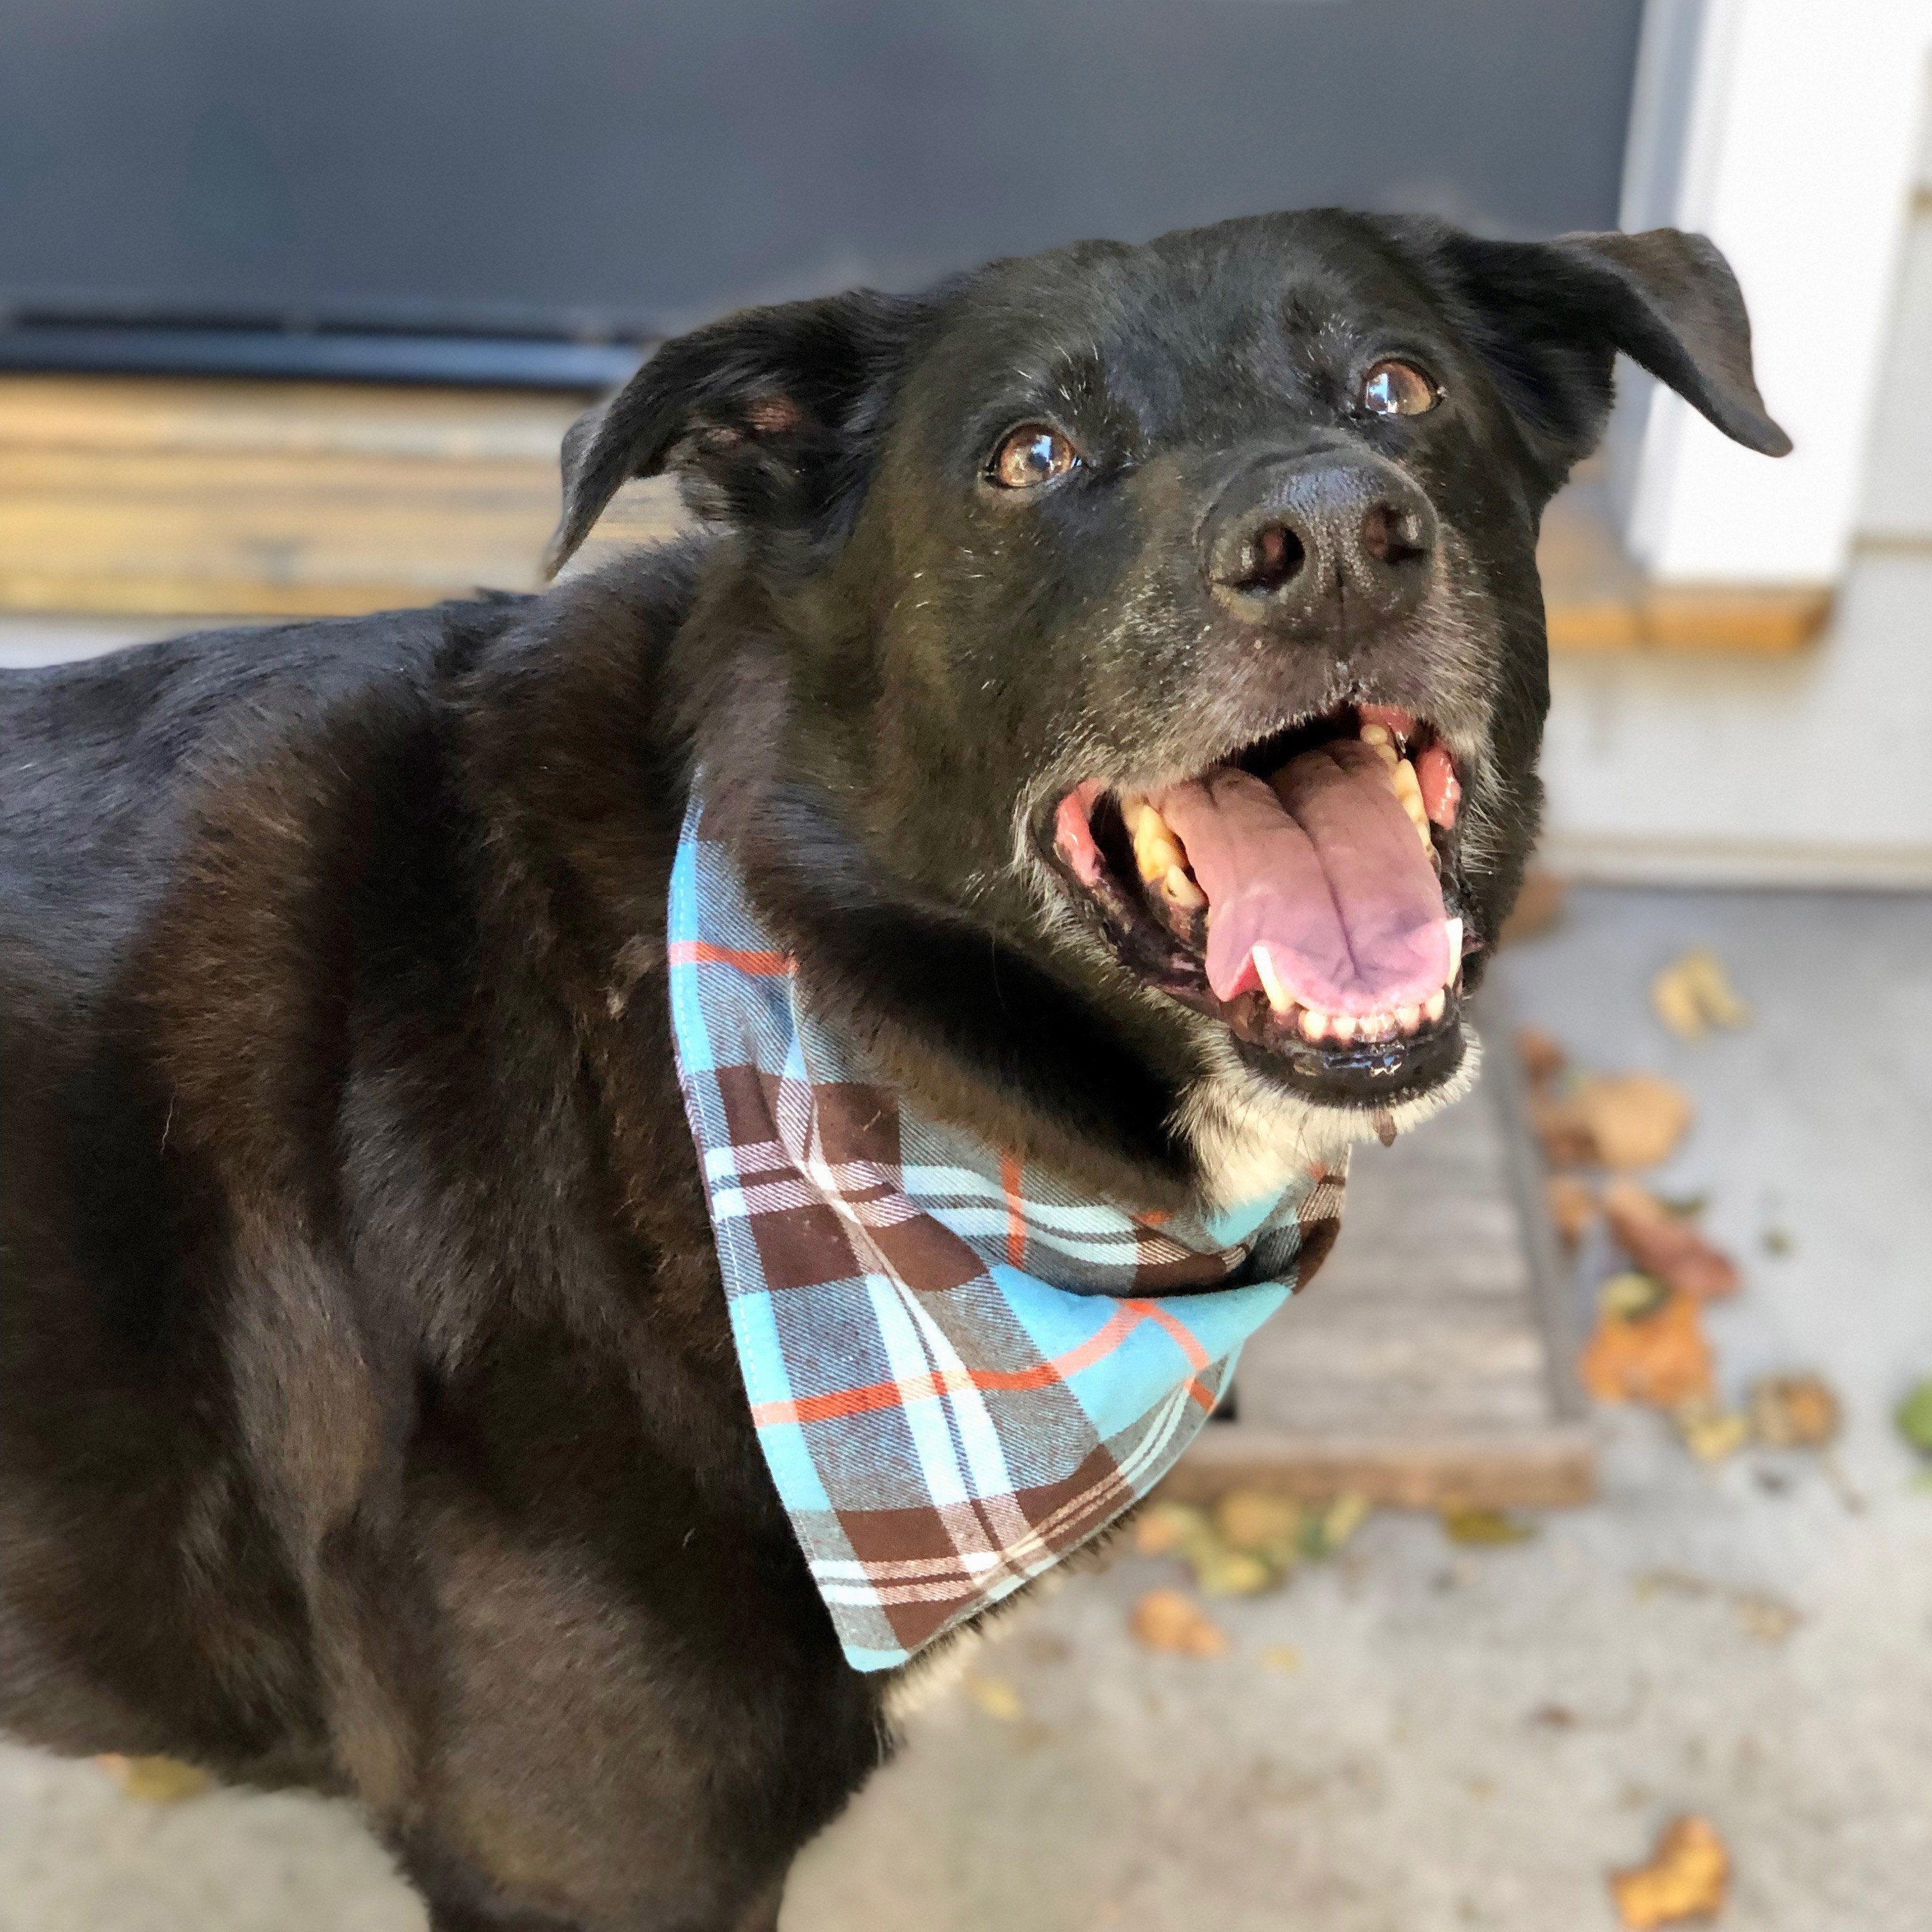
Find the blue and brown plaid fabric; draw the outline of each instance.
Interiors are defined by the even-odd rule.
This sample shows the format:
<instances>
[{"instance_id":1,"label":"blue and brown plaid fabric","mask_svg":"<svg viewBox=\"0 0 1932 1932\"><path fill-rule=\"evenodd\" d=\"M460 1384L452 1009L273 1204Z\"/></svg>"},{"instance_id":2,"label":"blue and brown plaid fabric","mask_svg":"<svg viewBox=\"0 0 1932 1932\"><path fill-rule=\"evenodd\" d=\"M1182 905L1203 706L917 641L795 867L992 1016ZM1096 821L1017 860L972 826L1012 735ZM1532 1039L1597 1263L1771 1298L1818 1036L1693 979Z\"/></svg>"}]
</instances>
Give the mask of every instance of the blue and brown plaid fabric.
<instances>
[{"instance_id":1,"label":"blue and brown plaid fabric","mask_svg":"<svg viewBox=\"0 0 1932 1932\"><path fill-rule=\"evenodd\" d=\"M859 1670L889 1669L1050 1567L1131 1506L1168 1470L1216 1403L1243 1342L1319 1262L1340 1220L1342 1174L1305 1174L1279 1198L1213 1220L1142 1213L1088 1196L959 1130L916 1116L806 1010L794 963L760 928L725 848L704 836L694 804L674 862L668 925L671 1006L682 1086L704 1172L738 1354L762 1450L850 1664Z\"/></svg>"}]
</instances>

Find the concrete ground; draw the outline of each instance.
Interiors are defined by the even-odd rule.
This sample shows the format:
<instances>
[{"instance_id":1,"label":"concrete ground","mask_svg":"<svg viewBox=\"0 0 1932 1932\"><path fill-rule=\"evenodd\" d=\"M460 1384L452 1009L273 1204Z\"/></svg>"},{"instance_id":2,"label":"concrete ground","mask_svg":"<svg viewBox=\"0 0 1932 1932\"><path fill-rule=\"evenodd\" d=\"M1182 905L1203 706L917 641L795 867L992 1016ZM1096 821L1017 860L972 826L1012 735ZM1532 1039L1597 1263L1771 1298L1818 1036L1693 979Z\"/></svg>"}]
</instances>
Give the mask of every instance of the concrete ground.
<instances>
[{"instance_id":1,"label":"concrete ground","mask_svg":"<svg viewBox=\"0 0 1932 1932\"><path fill-rule=\"evenodd\" d=\"M1196 1932L1608 1931L1607 1870L1639 1860L1672 1815L1702 1811L1730 1840L1737 1874L1725 1932L1924 1932L1932 1923L1932 1502L1888 1420L1898 1397L1932 1359L1932 898L1595 890L1577 892L1559 930L1509 955L1502 970L1519 1015L1553 1030L1588 1064L1664 1071L1696 1096L1697 1126L1660 1181L1670 1193L1708 1192L1708 1228L1748 1263L1747 1290L1709 1322L1729 1389L1775 1369L1818 1369L1841 1393L1848 1426L1831 1459L1753 1451L1707 1470L1650 1414L1602 1412L1602 1499L1544 1520L1534 1540L1493 1550L1452 1546L1432 1518L1377 1516L1338 1561L1300 1573L1280 1594L1214 1607L1234 1647L1214 1662L1148 1654L1128 1637L1127 1612L1143 1590L1179 1580L1167 1563L1127 1556L1013 1618L964 1682L914 1720L909 1747L801 1862L788 1902L784 1932ZM422 1916L346 1809L296 1798L215 1795L164 1808L122 1798L96 1768L0 1752L0 1932L419 1932ZM1714 944L1758 1014L1748 1031L1690 1045L1664 1033L1644 997L1650 974L1690 944Z\"/></svg>"}]
</instances>

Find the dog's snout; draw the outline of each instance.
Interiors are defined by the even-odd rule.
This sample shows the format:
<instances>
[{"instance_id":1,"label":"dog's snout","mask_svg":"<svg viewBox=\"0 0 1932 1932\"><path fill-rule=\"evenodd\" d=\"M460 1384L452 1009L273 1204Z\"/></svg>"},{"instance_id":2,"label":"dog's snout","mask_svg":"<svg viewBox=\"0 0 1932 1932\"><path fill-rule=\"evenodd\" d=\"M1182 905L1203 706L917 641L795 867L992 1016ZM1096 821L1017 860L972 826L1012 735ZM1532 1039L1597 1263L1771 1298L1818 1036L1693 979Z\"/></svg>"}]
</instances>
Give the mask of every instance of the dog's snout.
<instances>
[{"instance_id":1,"label":"dog's snout","mask_svg":"<svg viewBox=\"0 0 1932 1932\"><path fill-rule=\"evenodd\" d=\"M1225 608L1246 622L1285 628L1386 622L1406 615L1419 604L1428 587L1436 533L1436 519L1425 496L1398 472L1385 464L1330 460L1282 462L1247 472L1226 491L1209 519L1204 568L1212 590Z\"/></svg>"}]
</instances>

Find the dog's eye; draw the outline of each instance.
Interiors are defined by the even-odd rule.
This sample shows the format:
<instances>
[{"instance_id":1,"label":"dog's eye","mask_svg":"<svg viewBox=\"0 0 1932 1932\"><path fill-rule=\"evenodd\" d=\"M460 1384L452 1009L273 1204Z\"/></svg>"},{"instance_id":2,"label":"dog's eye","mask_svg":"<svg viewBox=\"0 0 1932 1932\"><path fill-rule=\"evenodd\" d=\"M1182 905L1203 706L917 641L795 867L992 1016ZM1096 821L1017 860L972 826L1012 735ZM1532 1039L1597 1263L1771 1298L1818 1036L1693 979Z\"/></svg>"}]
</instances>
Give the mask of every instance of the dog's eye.
<instances>
[{"instance_id":1,"label":"dog's eye","mask_svg":"<svg viewBox=\"0 0 1932 1932\"><path fill-rule=\"evenodd\" d=\"M1369 371L1363 383L1363 405L1370 413L1382 416L1416 416L1434 408L1438 396L1436 386L1422 372L1406 362L1391 359L1377 363Z\"/></svg>"},{"instance_id":2,"label":"dog's eye","mask_svg":"<svg viewBox=\"0 0 1932 1932\"><path fill-rule=\"evenodd\" d=\"M1052 482L1073 468L1079 459L1068 438L1050 425L1031 422L1009 432L994 451L986 472L990 481L1009 490L1028 488Z\"/></svg>"}]
</instances>

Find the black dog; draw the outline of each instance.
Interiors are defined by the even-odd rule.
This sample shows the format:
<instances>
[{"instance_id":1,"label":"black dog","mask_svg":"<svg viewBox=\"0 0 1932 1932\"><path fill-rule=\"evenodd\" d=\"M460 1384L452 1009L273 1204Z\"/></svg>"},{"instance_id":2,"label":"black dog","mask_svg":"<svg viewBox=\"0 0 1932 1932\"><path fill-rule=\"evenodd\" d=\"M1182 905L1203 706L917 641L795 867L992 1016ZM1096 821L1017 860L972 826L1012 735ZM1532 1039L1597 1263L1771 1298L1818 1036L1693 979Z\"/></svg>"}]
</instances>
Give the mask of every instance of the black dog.
<instances>
[{"instance_id":1,"label":"black dog","mask_svg":"<svg viewBox=\"0 0 1932 1932\"><path fill-rule=\"evenodd\" d=\"M1493 243L1427 222L1318 213L1245 220L1133 248L1094 244L992 266L916 299L861 294L743 314L670 343L566 445L563 556L626 478L676 467L719 530L531 597L190 638L0 684L0 1722L58 1751L174 1754L239 1780L304 1782L356 1796L428 1896L438 1928L770 1928L788 1864L886 1753L885 1683L846 1667L754 1440L668 1038L666 878L692 770L702 767L761 912L796 953L814 1002L857 1029L926 1110L1140 1206L1239 1197L1300 1148L1395 1130L1454 1089L1466 1051L1457 1009L1512 898L1534 824L1546 670L1534 548L1540 508L1603 427L1621 349L1754 448L1786 446L1759 402L1736 285L1708 244L1673 232ZM1426 934L1402 910L1436 892Z\"/></svg>"}]
</instances>

